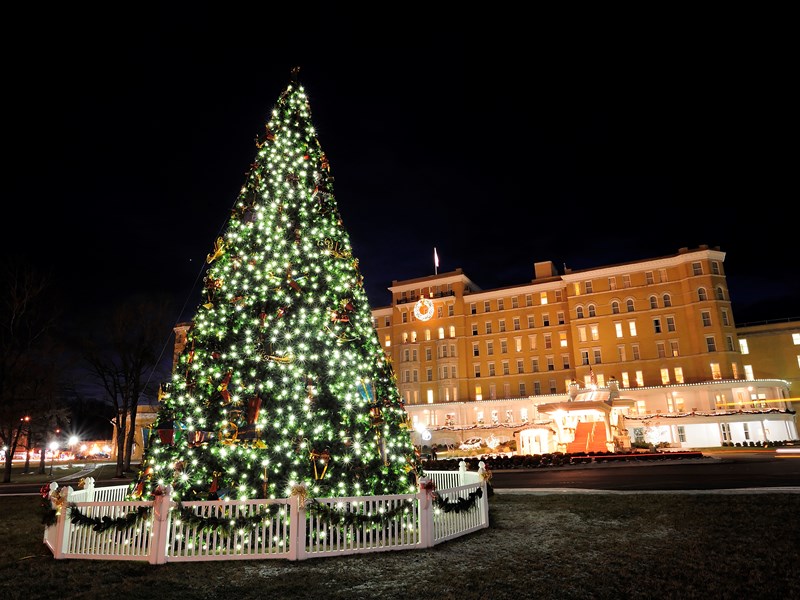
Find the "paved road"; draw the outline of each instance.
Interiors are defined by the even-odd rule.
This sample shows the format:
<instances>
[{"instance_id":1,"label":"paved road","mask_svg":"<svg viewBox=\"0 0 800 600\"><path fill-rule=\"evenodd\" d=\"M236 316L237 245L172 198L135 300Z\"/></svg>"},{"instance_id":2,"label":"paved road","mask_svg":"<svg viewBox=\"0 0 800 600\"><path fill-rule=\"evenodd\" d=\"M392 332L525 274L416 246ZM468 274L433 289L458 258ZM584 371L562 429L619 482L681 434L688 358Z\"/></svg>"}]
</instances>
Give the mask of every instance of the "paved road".
<instances>
[{"instance_id":1,"label":"paved road","mask_svg":"<svg viewBox=\"0 0 800 600\"><path fill-rule=\"evenodd\" d=\"M491 482L495 490L557 490L650 491L768 489L774 491L795 490L800 493L800 455L791 457L777 455L773 450L749 453L704 453L706 458L640 464L586 465L566 467L493 472Z\"/></svg>"}]
</instances>

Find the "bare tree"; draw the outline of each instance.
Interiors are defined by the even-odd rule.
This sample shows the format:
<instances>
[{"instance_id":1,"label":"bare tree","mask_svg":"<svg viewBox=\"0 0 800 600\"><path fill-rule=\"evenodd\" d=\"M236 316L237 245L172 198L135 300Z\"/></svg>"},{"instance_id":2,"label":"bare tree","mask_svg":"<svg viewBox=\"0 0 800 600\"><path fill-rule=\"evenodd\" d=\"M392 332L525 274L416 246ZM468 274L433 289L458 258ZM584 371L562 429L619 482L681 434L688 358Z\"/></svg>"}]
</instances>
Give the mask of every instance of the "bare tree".
<instances>
[{"instance_id":1,"label":"bare tree","mask_svg":"<svg viewBox=\"0 0 800 600\"><path fill-rule=\"evenodd\" d=\"M50 352L52 348L52 332L57 315L57 303L53 293L51 278L19 258L9 256L0 267L0 440L5 448L5 458L3 482L11 482L13 456L24 435L26 450L31 447L31 430L45 400L52 405L54 400L58 369L54 368L55 358Z\"/></svg>"},{"instance_id":2,"label":"bare tree","mask_svg":"<svg viewBox=\"0 0 800 600\"><path fill-rule=\"evenodd\" d=\"M121 305L114 311L109 323L93 337L84 341L82 354L90 369L91 374L104 392L115 413L113 424L116 431L116 476L121 477L130 469L132 449L135 436L136 418L140 399L147 395L154 397L166 373L160 363L164 353L165 341L171 339L172 331L168 317L168 303L164 300L149 298L129 301Z\"/></svg>"}]
</instances>

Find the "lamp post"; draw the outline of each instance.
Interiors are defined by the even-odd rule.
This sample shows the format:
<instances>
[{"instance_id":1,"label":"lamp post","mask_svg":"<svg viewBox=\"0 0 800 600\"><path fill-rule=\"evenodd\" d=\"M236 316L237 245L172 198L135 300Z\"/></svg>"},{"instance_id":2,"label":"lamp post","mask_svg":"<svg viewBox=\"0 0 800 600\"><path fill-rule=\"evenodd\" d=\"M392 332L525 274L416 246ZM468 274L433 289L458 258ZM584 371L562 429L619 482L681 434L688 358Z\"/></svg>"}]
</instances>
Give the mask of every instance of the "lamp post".
<instances>
[{"instance_id":1,"label":"lamp post","mask_svg":"<svg viewBox=\"0 0 800 600\"><path fill-rule=\"evenodd\" d=\"M54 441L49 444L51 452L50 476L52 476L53 472L53 465L54 461L55 453L58 448L58 443Z\"/></svg>"},{"instance_id":2,"label":"lamp post","mask_svg":"<svg viewBox=\"0 0 800 600\"><path fill-rule=\"evenodd\" d=\"M31 419L30 416L26 416L20 419L27 425L25 448L26 446L25 466L24 464L23 474L28 474L30 470L29 468L30 464L31 437L30 423Z\"/></svg>"}]
</instances>

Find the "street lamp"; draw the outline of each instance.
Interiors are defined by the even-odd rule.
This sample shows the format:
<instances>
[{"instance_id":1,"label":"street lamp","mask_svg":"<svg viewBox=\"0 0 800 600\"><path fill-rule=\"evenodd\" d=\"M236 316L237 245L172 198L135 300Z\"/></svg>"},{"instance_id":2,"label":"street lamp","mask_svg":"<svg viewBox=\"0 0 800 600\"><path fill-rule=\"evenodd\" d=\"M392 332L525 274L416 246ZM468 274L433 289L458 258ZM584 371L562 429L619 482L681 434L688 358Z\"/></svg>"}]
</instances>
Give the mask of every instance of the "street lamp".
<instances>
[{"instance_id":1,"label":"street lamp","mask_svg":"<svg viewBox=\"0 0 800 600\"><path fill-rule=\"evenodd\" d=\"M58 448L58 442L52 441L49 446L51 451L51 453L50 476L52 476L53 472L53 465L54 461L55 453Z\"/></svg>"}]
</instances>

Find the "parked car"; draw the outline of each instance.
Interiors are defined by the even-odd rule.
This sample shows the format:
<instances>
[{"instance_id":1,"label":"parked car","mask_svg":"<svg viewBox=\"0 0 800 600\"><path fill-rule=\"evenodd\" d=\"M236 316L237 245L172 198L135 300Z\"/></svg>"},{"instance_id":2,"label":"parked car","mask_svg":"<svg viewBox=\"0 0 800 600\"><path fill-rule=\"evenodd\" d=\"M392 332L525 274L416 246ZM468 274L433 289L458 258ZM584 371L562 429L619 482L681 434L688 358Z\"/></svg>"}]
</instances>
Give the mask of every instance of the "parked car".
<instances>
[{"instance_id":1,"label":"parked car","mask_svg":"<svg viewBox=\"0 0 800 600\"><path fill-rule=\"evenodd\" d=\"M464 450L468 450L480 448L482 446L483 442L482 438L478 437L474 437L466 440L459 445L459 449Z\"/></svg>"}]
</instances>

